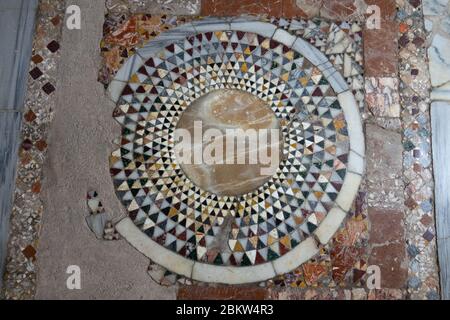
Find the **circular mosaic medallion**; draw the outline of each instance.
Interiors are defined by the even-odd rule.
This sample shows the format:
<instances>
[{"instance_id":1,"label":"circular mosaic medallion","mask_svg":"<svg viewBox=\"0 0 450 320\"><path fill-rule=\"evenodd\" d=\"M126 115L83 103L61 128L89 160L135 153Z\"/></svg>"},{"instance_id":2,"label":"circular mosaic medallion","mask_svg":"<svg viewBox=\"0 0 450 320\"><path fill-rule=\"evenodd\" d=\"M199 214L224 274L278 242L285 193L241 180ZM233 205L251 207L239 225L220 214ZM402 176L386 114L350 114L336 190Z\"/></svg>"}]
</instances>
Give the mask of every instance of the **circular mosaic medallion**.
<instances>
[{"instance_id":1,"label":"circular mosaic medallion","mask_svg":"<svg viewBox=\"0 0 450 320\"><path fill-rule=\"evenodd\" d=\"M193 23L166 32L145 47L119 72L117 80L111 84L110 90L119 90L114 118L123 126L120 148L111 156L111 171L117 193L130 216L117 226L118 231L137 248L156 262L176 273L202 281L237 283L262 281L294 269L317 253L319 242L326 243L341 224L355 196L361 179L364 148L361 125L356 101L339 74L319 51L307 43L268 23L256 22L228 22L207 20ZM282 154L272 176L259 176L255 167L225 168L204 172L212 168L181 165L175 151L175 128L190 128L195 120L202 120L207 124L244 126L249 123L254 111L259 114L254 123L265 128L278 128L281 132Z\"/></svg>"}]
</instances>

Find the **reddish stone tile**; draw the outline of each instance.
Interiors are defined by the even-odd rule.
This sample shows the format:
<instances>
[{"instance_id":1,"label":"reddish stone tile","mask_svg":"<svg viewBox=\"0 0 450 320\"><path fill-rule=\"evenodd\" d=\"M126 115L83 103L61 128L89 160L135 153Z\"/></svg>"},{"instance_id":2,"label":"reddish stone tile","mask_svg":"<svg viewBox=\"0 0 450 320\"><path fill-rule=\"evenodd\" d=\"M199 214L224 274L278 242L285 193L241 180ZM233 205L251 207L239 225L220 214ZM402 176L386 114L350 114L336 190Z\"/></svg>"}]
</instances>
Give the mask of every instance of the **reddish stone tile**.
<instances>
[{"instance_id":1,"label":"reddish stone tile","mask_svg":"<svg viewBox=\"0 0 450 320\"><path fill-rule=\"evenodd\" d=\"M202 0L202 6L201 15L206 16L233 16L243 14L266 14L271 16L280 17L282 14L283 4L283 0L229 0L225 1L221 0Z\"/></svg>"},{"instance_id":2,"label":"reddish stone tile","mask_svg":"<svg viewBox=\"0 0 450 320\"><path fill-rule=\"evenodd\" d=\"M22 250L22 252L27 259L31 259L33 261L37 260L36 259L36 253L37 253L34 247L30 245L28 246Z\"/></svg>"},{"instance_id":3,"label":"reddish stone tile","mask_svg":"<svg viewBox=\"0 0 450 320\"><path fill-rule=\"evenodd\" d=\"M375 244L380 244L389 242L402 241L404 240L404 229L403 220L404 216L402 211L394 210L390 210L379 208L368 208L369 219L371 224L370 239L370 243Z\"/></svg>"},{"instance_id":4,"label":"reddish stone tile","mask_svg":"<svg viewBox=\"0 0 450 320\"><path fill-rule=\"evenodd\" d=\"M38 55L34 55L32 58L32 61L36 64L38 64L42 62L43 60L42 56Z\"/></svg>"},{"instance_id":5,"label":"reddish stone tile","mask_svg":"<svg viewBox=\"0 0 450 320\"><path fill-rule=\"evenodd\" d=\"M382 18L385 19L394 20L396 15L397 10L396 1L394 0L365 0L366 5L376 5L380 7L381 15Z\"/></svg>"},{"instance_id":6,"label":"reddish stone tile","mask_svg":"<svg viewBox=\"0 0 450 320\"><path fill-rule=\"evenodd\" d=\"M409 29L409 25L407 23L401 22L399 25L399 30L401 34L402 32L402 34L407 32Z\"/></svg>"},{"instance_id":7,"label":"reddish stone tile","mask_svg":"<svg viewBox=\"0 0 450 320\"><path fill-rule=\"evenodd\" d=\"M44 151L47 147L48 146L46 142L44 140L40 140L38 141L37 141L35 145L36 145L37 149L40 151Z\"/></svg>"},{"instance_id":8,"label":"reddish stone tile","mask_svg":"<svg viewBox=\"0 0 450 320\"><path fill-rule=\"evenodd\" d=\"M183 286L178 289L177 298L179 300L263 300L268 299L269 291L263 288L255 287L239 287L235 286L219 287L211 287L189 286Z\"/></svg>"},{"instance_id":9,"label":"reddish stone tile","mask_svg":"<svg viewBox=\"0 0 450 320\"><path fill-rule=\"evenodd\" d=\"M37 117L35 113L31 110L29 110L24 116L24 117L27 122L31 122L35 120Z\"/></svg>"},{"instance_id":10,"label":"reddish stone tile","mask_svg":"<svg viewBox=\"0 0 450 320\"><path fill-rule=\"evenodd\" d=\"M382 288L400 289L405 287L407 279L408 273L407 265L405 261L406 257L405 246L402 242L401 244L391 244L373 248L369 261L369 265L376 265L380 267L381 271L381 284Z\"/></svg>"},{"instance_id":11,"label":"reddish stone tile","mask_svg":"<svg viewBox=\"0 0 450 320\"><path fill-rule=\"evenodd\" d=\"M283 11L282 13L283 17L288 18L300 17L303 18L310 18L318 16L324 0L283 0Z\"/></svg>"},{"instance_id":12,"label":"reddish stone tile","mask_svg":"<svg viewBox=\"0 0 450 320\"><path fill-rule=\"evenodd\" d=\"M61 20L60 16L55 16L55 17L51 19L52 24L55 26L59 25L61 21Z\"/></svg>"},{"instance_id":13,"label":"reddish stone tile","mask_svg":"<svg viewBox=\"0 0 450 320\"><path fill-rule=\"evenodd\" d=\"M133 16L128 20L124 23L116 30L107 35L104 39L105 44L115 46L119 46L130 47L138 45L141 40L138 30L138 16Z\"/></svg>"},{"instance_id":14,"label":"reddish stone tile","mask_svg":"<svg viewBox=\"0 0 450 320\"><path fill-rule=\"evenodd\" d=\"M305 279L308 285L312 285L317 283L323 276L327 274L328 270L328 269L325 265L317 263L307 263L302 266L304 273Z\"/></svg>"},{"instance_id":15,"label":"reddish stone tile","mask_svg":"<svg viewBox=\"0 0 450 320\"><path fill-rule=\"evenodd\" d=\"M41 184L39 181L33 184L31 189L32 193L33 193L37 194L41 192Z\"/></svg>"},{"instance_id":16,"label":"reddish stone tile","mask_svg":"<svg viewBox=\"0 0 450 320\"><path fill-rule=\"evenodd\" d=\"M381 23L381 29L375 29L371 30L367 29L364 30L364 44L365 66L365 75L371 77L378 77L393 76L397 74L397 70L398 56L397 58L398 48L397 39L398 25L395 21L383 20Z\"/></svg>"}]
</instances>

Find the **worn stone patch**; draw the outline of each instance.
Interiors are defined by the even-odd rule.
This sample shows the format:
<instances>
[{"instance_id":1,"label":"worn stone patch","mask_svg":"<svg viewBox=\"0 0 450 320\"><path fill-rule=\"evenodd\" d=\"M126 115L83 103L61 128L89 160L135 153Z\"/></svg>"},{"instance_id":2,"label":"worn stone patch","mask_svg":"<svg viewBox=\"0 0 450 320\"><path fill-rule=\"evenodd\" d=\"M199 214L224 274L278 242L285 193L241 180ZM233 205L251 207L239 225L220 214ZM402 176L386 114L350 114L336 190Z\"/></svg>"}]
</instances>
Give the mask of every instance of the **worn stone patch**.
<instances>
[{"instance_id":1,"label":"worn stone patch","mask_svg":"<svg viewBox=\"0 0 450 320\"><path fill-rule=\"evenodd\" d=\"M371 244L382 244L395 242L400 243L404 243L404 231L403 220L404 216L403 211L397 210L391 210L372 208L368 209L369 218L371 226L370 239Z\"/></svg>"},{"instance_id":2,"label":"worn stone patch","mask_svg":"<svg viewBox=\"0 0 450 320\"><path fill-rule=\"evenodd\" d=\"M404 185L402 179L402 153L403 147L401 141L401 135L395 132L390 131L371 124L366 126L367 160L367 173L368 201L369 207L390 208L398 208L403 206L404 199L403 195L404 189Z\"/></svg>"},{"instance_id":3,"label":"worn stone patch","mask_svg":"<svg viewBox=\"0 0 450 320\"><path fill-rule=\"evenodd\" d=\"M372 114L377 117L391 117L396 118L400 117L400 98L398 90L399 82L398 78L384 77L380 78L374 77L368 77L365 81L366 99L367 107Z\"/></svg>"},{"instance_id":4,"label":"worn stone patch","mask_svg":"<svg viewBox=\"0 0 450 320\"><path fill-rule=\"evenodd\" d=\"M365 3L370 6L370 5L374 5L379 6L382 19L391 20L395 20L397 9L396 1L394 0L365 0Z\"/></svg>"},{"instance_id":5,"label":"worn stone patch","mask_svg":"<svg viewBox=\"0 0 450 320\"><path fill-rule=\"evenodd\" d=\"M407 264L405 260L406 256L404 244L400 244L390 244L376 247L372 249L368 264L380 266L381 272L381 284L382 288L388 288L401 289L405 287L408 274Z\"/></svg>"},{"instance_id":6,"label":"worn stone patch","mask_svg":"<svg viewBox=\"0 0 450 320\"><path fill-rule=\"evenodd\" d=\"M243 14L255 14L268 15L273 17L296 18L309 18L320 17L334 21L363 21L368 5L364 0L328 0L326 1L320 0L251 0L237 1L233 0L225 2L221 0L203 0L201 15L232 16ZM383 14L391 6L383 5L382 10Z\"/></svg>"},{"instance_id":7,"label":"worn stone patch","mask_svg":"<svg viewBox=\"0 0 450 320\"><path fill-rule=\"evenodd\" d=\"M191 17L143 14L140 13L133 15L127 12L120 11L116 12L112 8L106 16L103 29L104 31L104 37L100 45L100 49L103 60L99 72L98 80L106 86L111 82L117 72L125 62L129 58L135 54L136 49L141 47L164 31L173 28L190 20Z\"/></svg>"}]
</instances>

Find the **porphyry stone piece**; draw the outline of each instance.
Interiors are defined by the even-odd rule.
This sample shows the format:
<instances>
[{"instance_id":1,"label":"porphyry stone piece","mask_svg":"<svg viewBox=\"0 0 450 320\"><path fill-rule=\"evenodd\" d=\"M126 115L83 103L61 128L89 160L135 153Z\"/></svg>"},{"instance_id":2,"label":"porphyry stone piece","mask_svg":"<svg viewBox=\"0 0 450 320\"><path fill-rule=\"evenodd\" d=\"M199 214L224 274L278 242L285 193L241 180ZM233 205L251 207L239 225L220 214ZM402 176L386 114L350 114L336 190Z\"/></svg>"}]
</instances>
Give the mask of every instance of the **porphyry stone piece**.
<instances>
[{"instance_id":1,"label":"porphyry stone piece","mask_svg":"<svg viewBox=\"0 0 450 320\"><path fill-rule=\"evenodd\" d=\"M396 244L391 244L374 248L368 264L380 266L382 276L381 279L381 284L382 288L386 288L399 289L403 288L407 280L408 272L406 261L406 255L404 243L400 243Z\"/></svg>"},{"instance_id":2,"label":"porphyry stone piece","mask_svg":"<svg viewBox=\"0 0 450 320\"><path fill-rule=\"evenodd\" d=\"M398 26L395 21L381 20L381 29L364 29L365 72L366 76L374 76L379 77L396 75L398 71L397 65L398 59L397 57L398 53L397 36Z\"/></svg>"}]
</instances>

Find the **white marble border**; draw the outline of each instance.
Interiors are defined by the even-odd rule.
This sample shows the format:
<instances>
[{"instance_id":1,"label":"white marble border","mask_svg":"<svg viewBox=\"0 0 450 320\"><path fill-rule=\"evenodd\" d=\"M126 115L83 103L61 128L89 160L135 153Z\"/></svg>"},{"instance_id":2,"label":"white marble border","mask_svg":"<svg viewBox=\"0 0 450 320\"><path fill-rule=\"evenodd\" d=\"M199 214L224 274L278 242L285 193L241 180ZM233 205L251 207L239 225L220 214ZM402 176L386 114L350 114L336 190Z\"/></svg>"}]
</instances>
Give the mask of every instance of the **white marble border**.
<instances>
[{"instance_id":1,"label":"white marble border","mask_svg":"<svg viewBox=\"0 0 450 320\"><path fill-rule=\"evenodd\" d=\"M269 23L258 21L251 18L207 18L174 28L161 34L142 48L137 50L135 57L127 61L108 88L111 99L117 103L128 78L144 64L145 60L160 51L168 44L179 41L184 37L203 32L231 30L251 32L273 39L297 51L310 61L321 70L337 94L346 119L350 140L350 152L347 173L342 188L336 201L336 207L331 210L325 219L314 233L316 237L309 237L292 250L274 261L259 265L244 267L217 266L194 261L177 254L158 244L147 236L134 224L130 218L126 218L119 222L116 227L118 232L135 248L154 262L175 273L198 281L215 283L234 284L254 283L264 281L289 272L295 269L315 256L319 251L318 245L328 243L332 237L340 227L357 194L364 169L365 144L360 114L356 100L342 76L319 50L299 37L295 37L288 32Z\"/></svg>"}]
</instances>

